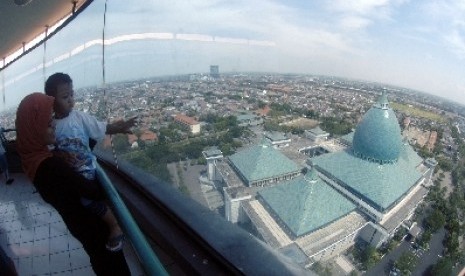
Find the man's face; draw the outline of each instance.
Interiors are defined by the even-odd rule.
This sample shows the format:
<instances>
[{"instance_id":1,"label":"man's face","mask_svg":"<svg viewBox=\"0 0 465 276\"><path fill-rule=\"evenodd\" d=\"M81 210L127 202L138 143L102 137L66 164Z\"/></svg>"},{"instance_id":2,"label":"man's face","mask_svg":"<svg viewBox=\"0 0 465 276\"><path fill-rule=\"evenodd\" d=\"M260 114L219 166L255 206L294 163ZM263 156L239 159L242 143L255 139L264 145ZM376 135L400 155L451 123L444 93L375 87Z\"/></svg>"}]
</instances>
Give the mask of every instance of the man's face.
<instances>
[{"instance_id":1,"label":"man's face","mask_svg":"<svg viewBox=\"0 0 465 276\"><path fill-rule=\"evenodd\" d=\"M70 84L61 84L57 86L57 92L55 98L54 109L56 118L62 118L67 117L73 108L74 106L74 92L72 83L68 83Z\"/></svg>"}]
</instances>

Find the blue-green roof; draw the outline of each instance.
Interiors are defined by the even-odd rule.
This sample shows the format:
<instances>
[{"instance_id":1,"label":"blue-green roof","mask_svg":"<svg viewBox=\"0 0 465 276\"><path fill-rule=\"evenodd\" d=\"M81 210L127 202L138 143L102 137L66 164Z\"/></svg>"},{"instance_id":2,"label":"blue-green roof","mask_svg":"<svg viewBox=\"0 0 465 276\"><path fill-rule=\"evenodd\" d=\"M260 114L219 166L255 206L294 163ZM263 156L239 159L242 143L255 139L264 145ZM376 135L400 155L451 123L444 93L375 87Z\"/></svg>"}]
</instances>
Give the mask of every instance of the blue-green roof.
<instances>
[{"instance_id":1,"label":"blue-green roof","mask_svg":"<svg viewBox=\"0 0 465 276\"><path fill-rule=\"evenodd\" d=\"M310 178L299 177L285 183L272 187L263 190L258 193L268 209L283 222L288 230L296 237L307 234L323 227L356 209L354 204L318 178L310 175Z\"/></svg>"},{"instance_id":2,"label":"blue-green roof","mask_svg":"<svg viewBox=\"0 0 465 276\"><path fill-rule=\"evenodd\" d=\"M396 161L399 155L402 142L401 141L401 130L394 112L389 106L385 93L378 100L378 101L363 117L362 121L358 124L353 137L353 147L354 153L362 158L371 160L380 163Z\"/></svg>"},{"instance_id":3,"label":"blue-green roof","mask_svg":"<svg viewBox=\"0 0 465 276\"><path fill-rule=\"evenodd\" d=\"M300 168L292 161L278 150L273 148L272 146L264 145L257 145L236 153L230 156L229 159L248 183L264 179L267 179L300 171Z\"/></svg>"},{"instance_id":4,"label":"blue-green roof","mask_svg":"<svg viewBox=\"0 0 465 276\"><path fill-rule=\"evenodd\" d=\"M397 163L381 164L370 162L354 156L351 150L341 152L331 153L315 157L311 159L312 163L317 166L319 171L326 172L330 174L344 184L348 190L357 195L381 212L387 209L400 198L421 178L422 174L415 169L423 161L409 145L401 145L401 151Z\"/></svg>"},{"instance_id":5,"label":"blue-green roof","mask_svg":"<svg viewBox=\"0 0 465 276\"><path fill-rule=\"evenodd\" d=\"M347 144L352 145L354 134L354 132L351 132L347 134L340 137L342 138L339 138L347 143Z\"/></svg>"}]
</instances>

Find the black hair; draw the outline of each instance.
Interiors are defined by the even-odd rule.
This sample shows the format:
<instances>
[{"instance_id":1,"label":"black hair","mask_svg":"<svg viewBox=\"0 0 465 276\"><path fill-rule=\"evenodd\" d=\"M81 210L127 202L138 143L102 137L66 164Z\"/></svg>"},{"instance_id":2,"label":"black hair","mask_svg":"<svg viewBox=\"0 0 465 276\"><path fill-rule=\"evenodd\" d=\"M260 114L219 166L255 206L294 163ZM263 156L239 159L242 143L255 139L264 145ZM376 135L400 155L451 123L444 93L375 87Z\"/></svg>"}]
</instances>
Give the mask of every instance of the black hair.
<instances>
[{"instance_id":1,"label":"black hair","mask_svg":"<svg viewBox=\"0 0 465 276\"><path fill-rule=\"evenodd\" d=\"M45 83L45 94L51 96L56 96L57 90L58 85L64 84L68 84L72 83L72 79L71 78L68 74L62 73L56 73L50 76L49 76Z\"/></svg>"}]
</instances>

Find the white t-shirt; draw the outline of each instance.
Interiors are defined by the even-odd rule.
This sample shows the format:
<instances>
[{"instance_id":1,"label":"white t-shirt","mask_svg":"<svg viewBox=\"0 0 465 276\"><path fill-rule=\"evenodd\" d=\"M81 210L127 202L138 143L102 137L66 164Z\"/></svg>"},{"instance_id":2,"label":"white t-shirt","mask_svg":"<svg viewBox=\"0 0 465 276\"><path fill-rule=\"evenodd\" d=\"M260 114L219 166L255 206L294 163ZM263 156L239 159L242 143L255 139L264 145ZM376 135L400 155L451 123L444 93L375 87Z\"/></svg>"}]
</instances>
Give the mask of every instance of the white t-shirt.
<instances>
[{"instance_id":1,"label":"white t-shirt","mask_svg":"<svg viewBox=\"0 0 465 276\"><path fill-rule=\"evenodd\" d=\"M76 171L80 173L88 179L95 179L96 159L89 146L89 138L100 140L104 139L107 125L106 122L99 121L94 117L84 112L72 110L67 117L60 119L55 119L56 125L56 145L57 155L65 160Z\"/></svg>"}]
</instances>

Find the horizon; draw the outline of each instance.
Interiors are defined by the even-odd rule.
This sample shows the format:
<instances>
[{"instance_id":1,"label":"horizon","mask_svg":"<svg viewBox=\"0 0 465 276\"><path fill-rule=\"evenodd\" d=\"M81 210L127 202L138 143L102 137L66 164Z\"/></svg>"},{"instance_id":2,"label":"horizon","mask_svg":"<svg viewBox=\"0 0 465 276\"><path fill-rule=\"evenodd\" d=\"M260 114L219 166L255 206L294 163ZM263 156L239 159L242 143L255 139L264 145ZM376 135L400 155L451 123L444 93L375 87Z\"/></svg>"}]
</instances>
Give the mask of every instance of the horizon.
<instances>
[{"instance_id":1,"label":"horizon","mask_svg":"<svg viewBox=\"0 0 465 276\"><path fill-rule=\"evenodd\" d=\"M334 78L341 80L352 82L363 83L375 85L379 88L387 87L403 90L401 91L395 91L406 95L409 93L421 94L426 96L443 100L450 104L455 104L465 109L465 104L437 95L431 94L430 93L390 84L364 80L360 79L353 79L345 77L325 75L313 74L286 73L268 72L220 72L220 75L234 75L238 74L247 76L249 74L259 75L263 76L267 75L272 76L297 76L302 77L307 76L307 77ZM142 82L157 79L164 81L163 79L176 77L198 75L209 76L211 72L203 72L201 73L189 73L173 75L168 75L154 76L128 80L116 80L110 83L106 83L107 86L132 82ZM92 85L75 87L76 92L82 89L102 89L101 85ZM6 113L15 111L19 102L15 106L11 106L7 108L2 108L0 113Z\"/></svg>"}]
</instances>

